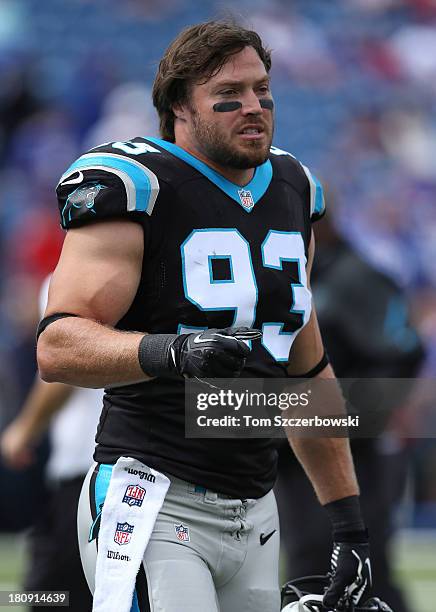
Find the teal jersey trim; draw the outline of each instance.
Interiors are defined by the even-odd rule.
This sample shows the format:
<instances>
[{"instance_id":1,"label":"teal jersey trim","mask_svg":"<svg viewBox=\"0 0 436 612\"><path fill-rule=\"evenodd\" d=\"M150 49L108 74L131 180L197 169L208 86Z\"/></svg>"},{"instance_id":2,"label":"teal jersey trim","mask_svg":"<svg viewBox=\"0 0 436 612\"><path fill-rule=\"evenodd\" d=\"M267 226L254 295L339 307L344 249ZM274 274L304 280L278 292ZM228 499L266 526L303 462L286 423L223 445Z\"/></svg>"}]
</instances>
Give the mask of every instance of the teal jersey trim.
<instances>
[{"instance_id":1,"label":"teal jersey trim","mask_svg":"<svg viewBox=\"0 0 436 612\"><path fill-rule=\"evenodd\" d=\"M103 504L105 500L111 477L114 466L109 464L101 464L96 478L95 485L95 502L97 513Z\"/></svg>"},{"instance_id":2,"label":"teal jersey trim","mask_svg":"<svg viewBox=\"0 0 436 612\"><path fill-rule=\"evenodd\" d=\"M315 197L314 214L321 216L325 210L325 202L323 192L323 188L316 176L312 174L312 177L315 183Z\"/></svg>"},{"instance_id":3,"label":"teal jersey trim","mask_svg":"<svg viewBox=\"0 0 436 612\"><path fill-rule=\"evenodd\" d=\"M159 186L156 175L147 168L135 160L131 160L120 155L107 153L91 153L83 156L73 163L63 176L61 182L75 170L94 169L102 169L117 174L121 179L125 186L128 200L127 209L130 211L135 211L151 213L159 190Z\"/></svg>"},{"instance_id":4,"label":"teal jersey trim","mask_svg":"<svg viewBox=\"0 0 436 612\"><path fill-rule=\"evenodd\" d=\"M96 517L91 526L89 531L88 542L90 542L96 539L100 526L101 515L103 506L106 496L113 468L113 465L105 464L101 464L95 481L94 490L94 499L96 511Z\"/></svg>"},{"instance_id":5,"label":"teal jersey trim","mask_svg":"<svg viewBox=\"0 0 436 612\"><path fill-rule=\"evenodd\" d=\"M325 209L325 202L322 185L319 181L304 164L300 164L309 182L310 188L310 215L311 219L316 220L324 215Z\"/></svg>"},{"instance_id":6,"label":"teal jersey trim","mask_svg":"<svg viewBox=\"0 0 436 612\"><path fill-rule=\"evenodd\" d=\"M224 177L205 163L195 157L177 145L161 139L153 137L146 137L147 140L156 144L191 166L197 170L242 207L247 213L252 211L254 206L263 196L267 190L271 182L273 174L273 170L270 160L265 161L262 165L256 167L252 180L246 186L239 186ZM242 202L242 192L251 194L252 206L245 206Z\"/></svg>"},{"instance_id":7,"label":"teal jersey trim","mask_svg":"<svg viewBox=\"0 0 436 612\"><path fill-rule=\"evenodd\" d=\"M138 599L137 593L136 589L134 590L132 604L130 612L140 612L139 604Z\"/></svg>"}]
</instances>

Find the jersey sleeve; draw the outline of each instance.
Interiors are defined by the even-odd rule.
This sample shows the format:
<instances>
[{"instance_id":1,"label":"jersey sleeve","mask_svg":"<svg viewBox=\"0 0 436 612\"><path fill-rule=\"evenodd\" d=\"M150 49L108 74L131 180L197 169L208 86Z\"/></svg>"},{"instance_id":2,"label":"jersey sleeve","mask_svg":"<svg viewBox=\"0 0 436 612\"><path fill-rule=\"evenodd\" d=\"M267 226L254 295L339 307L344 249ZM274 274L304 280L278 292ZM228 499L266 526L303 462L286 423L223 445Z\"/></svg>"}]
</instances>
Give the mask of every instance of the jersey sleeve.
<instances>
[{"instance_id":1,"label":"jersey sleeve","mask_svg":"<svg viewBox=\"0 0 436 612\"><path fill-rule=\"evenodd\" d=\"M316 222L324 216L326 210L323 186L312 172L305 165L301 164L301 165L309 183L310 191L310 218L312 222Z\"/></svg>"},{"instance_id":2,"label":"jersey sleeve","mask_svg":"<svg viewBox=\"0 0 436 612\"><path fill-rule=\"evenodd\" d=\"M312 172L293 155L287 151L271 145L270 152L273 157L286 160L286 165L282 167L287 169L282 171L286 176L291 169L293 179L291 181L299 192L306 192L308 182L309 190L309 213L310 221L314 222L322 218L325 213L325 202L323 189L321 184ZM291 164L288 164L289 160L291 160Z\"/></svg>"},{"instance_id":3,"label":"jersey sleeve","mask_svg":"<svg viewBox=\"0 0 436 612\"><path fill-rule=\"evenodd\" d=\"M151 215L159 192L159 182L155 173L138 161L129 158L122 155L98 151L88 153L78 158L61 177L56 190L62 227L66 229L76 227L103 219L124 217L132 220L141 222L145 215Z\"/></svg>"}]
</instances>

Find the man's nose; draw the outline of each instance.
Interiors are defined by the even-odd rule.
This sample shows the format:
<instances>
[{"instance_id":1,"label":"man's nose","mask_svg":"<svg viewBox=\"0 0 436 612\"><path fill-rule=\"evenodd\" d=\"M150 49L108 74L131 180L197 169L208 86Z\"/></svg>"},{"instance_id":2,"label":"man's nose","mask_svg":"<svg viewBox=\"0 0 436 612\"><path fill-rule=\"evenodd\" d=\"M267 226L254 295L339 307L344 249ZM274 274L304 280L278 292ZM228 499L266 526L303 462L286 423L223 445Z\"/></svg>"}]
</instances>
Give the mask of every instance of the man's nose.
<instances>
[{"instance_id":1,"label":"man's nose","mask_svg":"<svg viewBox=\"0 0 436 612\"><path fill-rule=\"evenodd\" d=\"M247 115L251 114L258 115L262 114L262 109L260 105L259 99L253 91L252 93L245 94L241 100L242 106L241 110L243 115Z\"/></svg>"}]
</instances>

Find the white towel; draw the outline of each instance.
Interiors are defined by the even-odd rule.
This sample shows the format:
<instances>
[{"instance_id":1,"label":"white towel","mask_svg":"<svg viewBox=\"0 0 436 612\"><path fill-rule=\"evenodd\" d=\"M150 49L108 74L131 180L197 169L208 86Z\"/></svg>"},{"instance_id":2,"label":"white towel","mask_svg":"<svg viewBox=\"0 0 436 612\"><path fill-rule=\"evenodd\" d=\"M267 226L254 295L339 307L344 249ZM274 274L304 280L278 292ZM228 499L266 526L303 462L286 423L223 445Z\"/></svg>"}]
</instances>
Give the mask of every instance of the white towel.
<instances>
[{"instance_id":1,"label":"white towel","mask_svg":"<svg viewBox=\"0 0 436 612\"><path fill-rule=\"evenodd\" d=\"M158 515L171 481L163 474L150 468L139 461L128 457L121 457L114 466L102 512L98 543L93 612L130 612L137 574Z\"/></svg>"}]
</instances>

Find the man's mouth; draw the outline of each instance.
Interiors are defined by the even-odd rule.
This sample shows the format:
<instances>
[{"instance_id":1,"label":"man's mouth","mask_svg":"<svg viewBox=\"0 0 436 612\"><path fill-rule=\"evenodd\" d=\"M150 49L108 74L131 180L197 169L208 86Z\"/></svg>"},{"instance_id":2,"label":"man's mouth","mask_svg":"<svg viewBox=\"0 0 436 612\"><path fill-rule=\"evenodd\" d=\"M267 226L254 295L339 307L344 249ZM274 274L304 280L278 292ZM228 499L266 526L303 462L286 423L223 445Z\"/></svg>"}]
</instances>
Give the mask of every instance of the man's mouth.
<instances>
[{"instance_id":1,"label":"man's mouth","mask_svg":"<svg viewBox=\"0 0 436 612\"><path fill-rule=\"evenodd\" d=\"M245 140L257 140L262 138L264 134L264 128L261 126L250 125L252 126L247 126L241 129L237 134Z\"/></svg>"},{"instance_id":2,"label":"man's mouth","mask_svg":"<svg viewBox=\"0 0 436 612\"><path fill-rule=\"evenodd\" d=\"M261 134L264 132L264 128L261 126L252 125L244 127L241 131L240 129L239 134L245 134L252 135Z\"/></svg>"}]
</instances>

